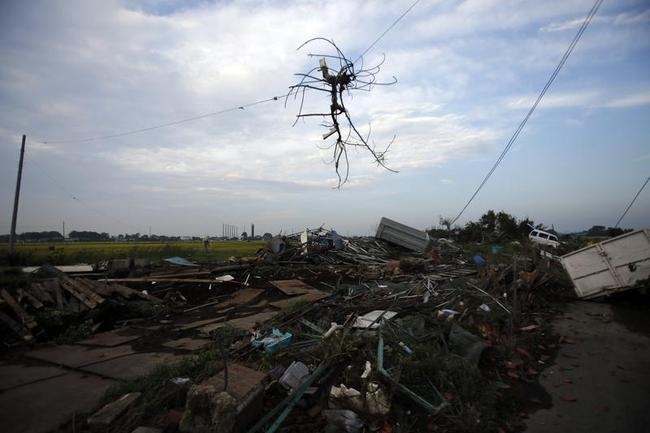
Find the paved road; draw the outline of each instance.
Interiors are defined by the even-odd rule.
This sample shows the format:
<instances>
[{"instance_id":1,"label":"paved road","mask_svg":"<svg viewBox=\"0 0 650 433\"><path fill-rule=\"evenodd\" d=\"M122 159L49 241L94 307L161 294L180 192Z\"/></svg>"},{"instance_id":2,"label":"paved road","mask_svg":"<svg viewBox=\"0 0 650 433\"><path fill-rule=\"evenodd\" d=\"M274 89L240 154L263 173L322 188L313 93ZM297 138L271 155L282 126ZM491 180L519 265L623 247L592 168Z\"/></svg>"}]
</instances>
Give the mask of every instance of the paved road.
<instances>
[{"instance_id":1,"label":"paved road","mask_svg":"<svg viewBox=\"0 0 650 433\"><path fill-rule=\"evenodd\" d=\"M527 433L565 432L580 433L634 433L650 431L650 349L650 309L647 305L647 300L641 300L641 304L633 305L629 302L592 302L578 301L568 304L565 314L558 318L554 324L557 331L566 340L561 346L555 364L544 371L539 383L552 395L553 407L533 413L527 421Z\"/></svg>"}]
</instances>

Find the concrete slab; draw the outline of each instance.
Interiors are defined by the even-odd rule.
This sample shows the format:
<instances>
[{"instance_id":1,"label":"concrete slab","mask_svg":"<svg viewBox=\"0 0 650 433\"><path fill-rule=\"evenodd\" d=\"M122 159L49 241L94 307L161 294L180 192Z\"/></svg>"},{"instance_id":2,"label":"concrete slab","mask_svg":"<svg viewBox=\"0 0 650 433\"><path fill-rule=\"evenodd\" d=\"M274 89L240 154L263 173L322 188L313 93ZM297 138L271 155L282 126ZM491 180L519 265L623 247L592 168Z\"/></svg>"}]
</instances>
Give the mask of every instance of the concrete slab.
<instances>
[{"instance_id":1,"label":"concrete slab","mask_svg":"<svg viewBox=\"0 0 650 433\"><path fill-rule=\"evenodd\" d=\"M46 379L64 375L66 371L62 369L51 366L30 366L15 364L0 364L0 390L4 390Z\"/></svg>"},{"instance_id":2,"label":"concrete slab","mask_svg":"<svg viewBox=\"0 0 650 433\"><path fill-rule=\"evenodd\" d=\"M41 381L9 390L0 394L0 420L2 420L2 432L7 433L44 433L50 431L71 419L73 413L78 415L93 410L107 389L116 382L114 381L72 372L61 376Z\"/></svg>"},{"instance_id":3,"label":"concrete slab","mask_svg":"<svg viewBox=\"0 0 650 433\"><path fill-rule=\"evenodd\" d=\"M94 348L77 345L60 345L58 346L49 346L26 353L25 356L33 359L37 359L69 367L76 368L116 358L135 353L130 345L119 346L111 348Z\"/></svg>"},{"instance_id":4,"label":"concrete slab","mask_svg":"<svg viewBox=\"0 0 650 433\"><path fill-rule=\"evenodd\" d=\"M211 340L205 339L181 338L180 339L168 341L161 345L172 349L180 350L195 351L201 349L207 345L211 343Z\"/></svg>"},{"instance_id":5,"label":"concrete slab","mask_svg":"<svg viewBox=\"0 0 650 433\"><path fill-rule=\"evenodd\" d=\"M81 369L85 371L114 379L125 380L135 379L148 373L161 363L170 361L177 356L167 353L138 353L86 366Z\"/></svg>"},{"instance_id":6,"label":"concrete slab","mask_svg":"<svg viewBox=\"0 0 650 433\"><path fill-rule=\"evenodd\" d=\"M294 279L290 280L280 280L270 281L270 283L280 290L283 293L287 295L298 295L310 292L310 291L317 290L313 287L308 285L300 280Z\"/></svg>"},{"instance_id":7,"label":"concrete slab","mask_svg":"<svg viewBox=\"0 0 650 433\"><path fill-rule=\"evenodd\" d=\"M127 327L120 329L96 334L89 338L78 342L75 344L109 347L113 347L139 339L143 334L141 331Z\"/></svg>"}]
</instances>

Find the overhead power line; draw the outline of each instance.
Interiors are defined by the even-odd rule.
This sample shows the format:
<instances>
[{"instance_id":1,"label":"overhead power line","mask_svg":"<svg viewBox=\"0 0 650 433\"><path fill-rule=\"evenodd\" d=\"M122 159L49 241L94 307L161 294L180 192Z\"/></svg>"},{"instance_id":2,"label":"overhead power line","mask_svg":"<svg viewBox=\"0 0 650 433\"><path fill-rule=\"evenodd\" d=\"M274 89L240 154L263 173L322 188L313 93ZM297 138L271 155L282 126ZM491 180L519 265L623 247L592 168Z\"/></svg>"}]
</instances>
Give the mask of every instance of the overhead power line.
<instances>
[{"instance_id":1,"label":"overhead power line","mask_svg":"<svg viewBox=\"0 0 650 433\"><path fill-rule=\"evenodd\" d=\"M244 109L268 102L281 100L289 95L287 93L282 95L276 96L241 105L235 106L221 110L202 114L165 123L104 135L75 139L40 140L36 142L47 144L82 143L87 142L112 139L142 133L178 125L224 114ZM420 0L416 0L379 35L357 59L355 62L362 58L418 4Z\"/></svg>"},{"instance_id":2,"label":"overhead power line","mask_svg":"<svg viewBox=\"0 0 650 433\"><path fill-rule=\"evenodd\" d=\"M546 93L562 68L586 29L604 0L597 0L594 4L564 54L535 101L513 134L508 141L504 149L494 164L465 205L451 223L452 225L459 219L487 182L500 164L516 140L531 116Z\"/></svg>"},{"instance_id":3,"label":"overhead power line","mask_svg":"<svg viewBox=\"0 0 650 433\"><path fill-rule=\"evenodd\" d=\"M648 176L648 177L643 184L632 200L623 213L619 218L616 223L614 227L618 229L619 225L639 196L650 180L650 176Z\"/></svg>"},{"instance_id":4,"label":"overhead power line","mask_svg":"<svg viewBox=\"0 0 650 433\"><path fill-rule=\"evenodd\" d=\"M390 26L373 41L363 53L358 56L354 63L358 62L361 58L367 54L385 35L390 31L418 4L420 0L416 0L399 16L394 20Z\"/></svg>"},{"instance_id":5,"label":"overhead power line","mask_svg":"<svg viewBox=\"0 0 650 433\"><path fill-rule=\"evenodd\" d=\"M42 165L38 163L26 151L25 155L26 159L39 168L38 172L46 177L67 196L66 197L76 202L89 210L106 219L109 219L120 224L124 228L128 228L133 229L135 226L124 221L114 216L93 207L88 204L83 200L80 199L77 194L74 194L65 187L56 179L48 173L48 171L44 169Z\"/></svg>"},{"instance_id":6,"label":"overhead power line","mask_svg":"<svg viewBox=\"0 0 650 433\"><path fill-rule=\"evenodd\" d=\"M243 110L250 107L272 101L277 101L287 96L286 95L276 96L242 105L232 107L214 112L206 113L195 116L160 124L106 135L76 139L46 140L37 142L47 144L80 143L111 139L142 133L173 126L206 118L220 115L239 110Z\"/></svg>"}]
</instances>

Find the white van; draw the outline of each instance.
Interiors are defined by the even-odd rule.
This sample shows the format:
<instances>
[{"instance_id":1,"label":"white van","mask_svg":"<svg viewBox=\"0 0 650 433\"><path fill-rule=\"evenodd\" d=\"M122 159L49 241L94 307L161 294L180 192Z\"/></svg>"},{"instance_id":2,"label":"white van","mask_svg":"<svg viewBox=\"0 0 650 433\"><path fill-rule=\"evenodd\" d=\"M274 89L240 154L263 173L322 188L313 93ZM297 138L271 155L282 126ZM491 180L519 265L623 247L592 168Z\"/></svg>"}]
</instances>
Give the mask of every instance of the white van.
<instances>
[{"instance_id":1,"label":"white van","mask_svg":"<svg viewBox=\"0 0 650 433\"><path fill-rule=\"evenodd\" d=\"M560 244L560 243L556 235L539 229L535 229L530 232L528 237L531 241L539 244L544 245L552 246L553 248L557 248Z\"/></svg>"}]
</instances>

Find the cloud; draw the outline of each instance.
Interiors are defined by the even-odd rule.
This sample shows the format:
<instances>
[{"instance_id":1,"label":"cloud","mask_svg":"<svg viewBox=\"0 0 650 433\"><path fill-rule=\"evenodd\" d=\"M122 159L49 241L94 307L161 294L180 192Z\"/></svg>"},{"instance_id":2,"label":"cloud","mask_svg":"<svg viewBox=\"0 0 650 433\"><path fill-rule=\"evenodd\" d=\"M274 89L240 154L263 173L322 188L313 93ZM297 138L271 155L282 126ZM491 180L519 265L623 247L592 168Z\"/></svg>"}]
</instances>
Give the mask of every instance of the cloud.
<instances>
[{"instance_id":1,"label":"cloud","mask_svg":"<svg viewBox=\"0 0 650 433\"><path fill-rule=\"evenodd\" d=\"M592 24L611 24L619 26L625 26L638 24L642 24L650 22L650 9L638 12L627 12L614 15L596 15L592 20ZM541 28L540 30L546 32L558 32L576 29L581 26L584 21L584 17L558 22L553 22Z\"/></svg>"},{"instance_id":2,"label":"cloud","mask_svg":"<svg viewBox=\"0 0 650 433\"><path fill-rule=\"evenodd\" d=\"M603 103L602 106L608 108L624 108L645 106L650 105L650 91L646 90L616 98L613 98Z\"/></svg>"},{"instance_id":3,"label":"cloud","mask_svg":"<svg viewBox=\"0 0 650 433\"><path fill-rule=\"evenodd\" d=\"M646 90L641 90L618 96L602 94L603 92L595 90L580 90L582 91L551 93L544 96L538 108L540 109L571 108L581 107L584 108L623 108L638 107L650 105L650 91ZM507 99L504 105L509 109L529 109L534 102L537 96L532 94L523 96L514 96Z\"/></svg>"},{"instance_id":4,"label":"cloud","mask_svg":"<svg viewBox=\"0 0 650 433\"><path fill-rule=\"evenodd\" d=\"M551 92L545 95L538 108L543 109L559 108L580 107L591 106L600 97L599 92L586 90L586 91L555 93ZM508 109L530 109L538 95L529 94L531 95L509 97L505 104Z\"/></svg>"},{"instance_id":5,"label":"cloud","mask_svg":"<svg viewBox=\"0 0 650 433\"><path fill-rule=\"evenodd\" d=\"M243 212L238 205L257 201L271 207L273 199L299 202L312 200L303 215L320 214L318 203L327 203L337 182L319 118L309 118L292 127L300 101L274 101L175 126L117 138L75 142L77 138L96 137L142 128L210 112L216 112L285 93L295 81L294 73L309 70L318 60L307 56L325 49L317 44L296 52L299 44L313 36L330 36L354 59L411 3L378 1L274 2L247 0L241 2L156 0L91 2L70 0L65 2L10 2L0 15L0 53L5 61L0 71L0 155L4 196L11 197L17 136L28 133L28 153L73 192L83 189L85 196L105 197L107 208L119 209L127 201L130 210L157 208L168 201L196 208L215 201L229 212ZM389 166L402 172L396 176L376 166L366 152L350 150L351 179L338 197L353 196L351 210L368 211L360 203L388 185L398 198L414 188L407 180L411 174L464 161L492 161L495 148L511 133L513 110L527 110L569 41L560 28L569 29L588 7L584 0L556 1L552 7L539 1L470 0L422 2L363 59L370 65L387 55L378 79L388 81L397 76L398 84L352 95L345 106L362 132L372 131L371 142L380 150L396 137L386 158ZM563 87L551 90L539 108L563 110L617 108L648 105L647 83L637 77L645 71L648 43L642 36L649 14L626 0L605 10L609 25L589 29L560 78ZM305 110L328 110L328 96L308 95ZM281 206L261 210L250 205L245 215L265 212L270 216Z\"/></svg>"}]
</instances>

